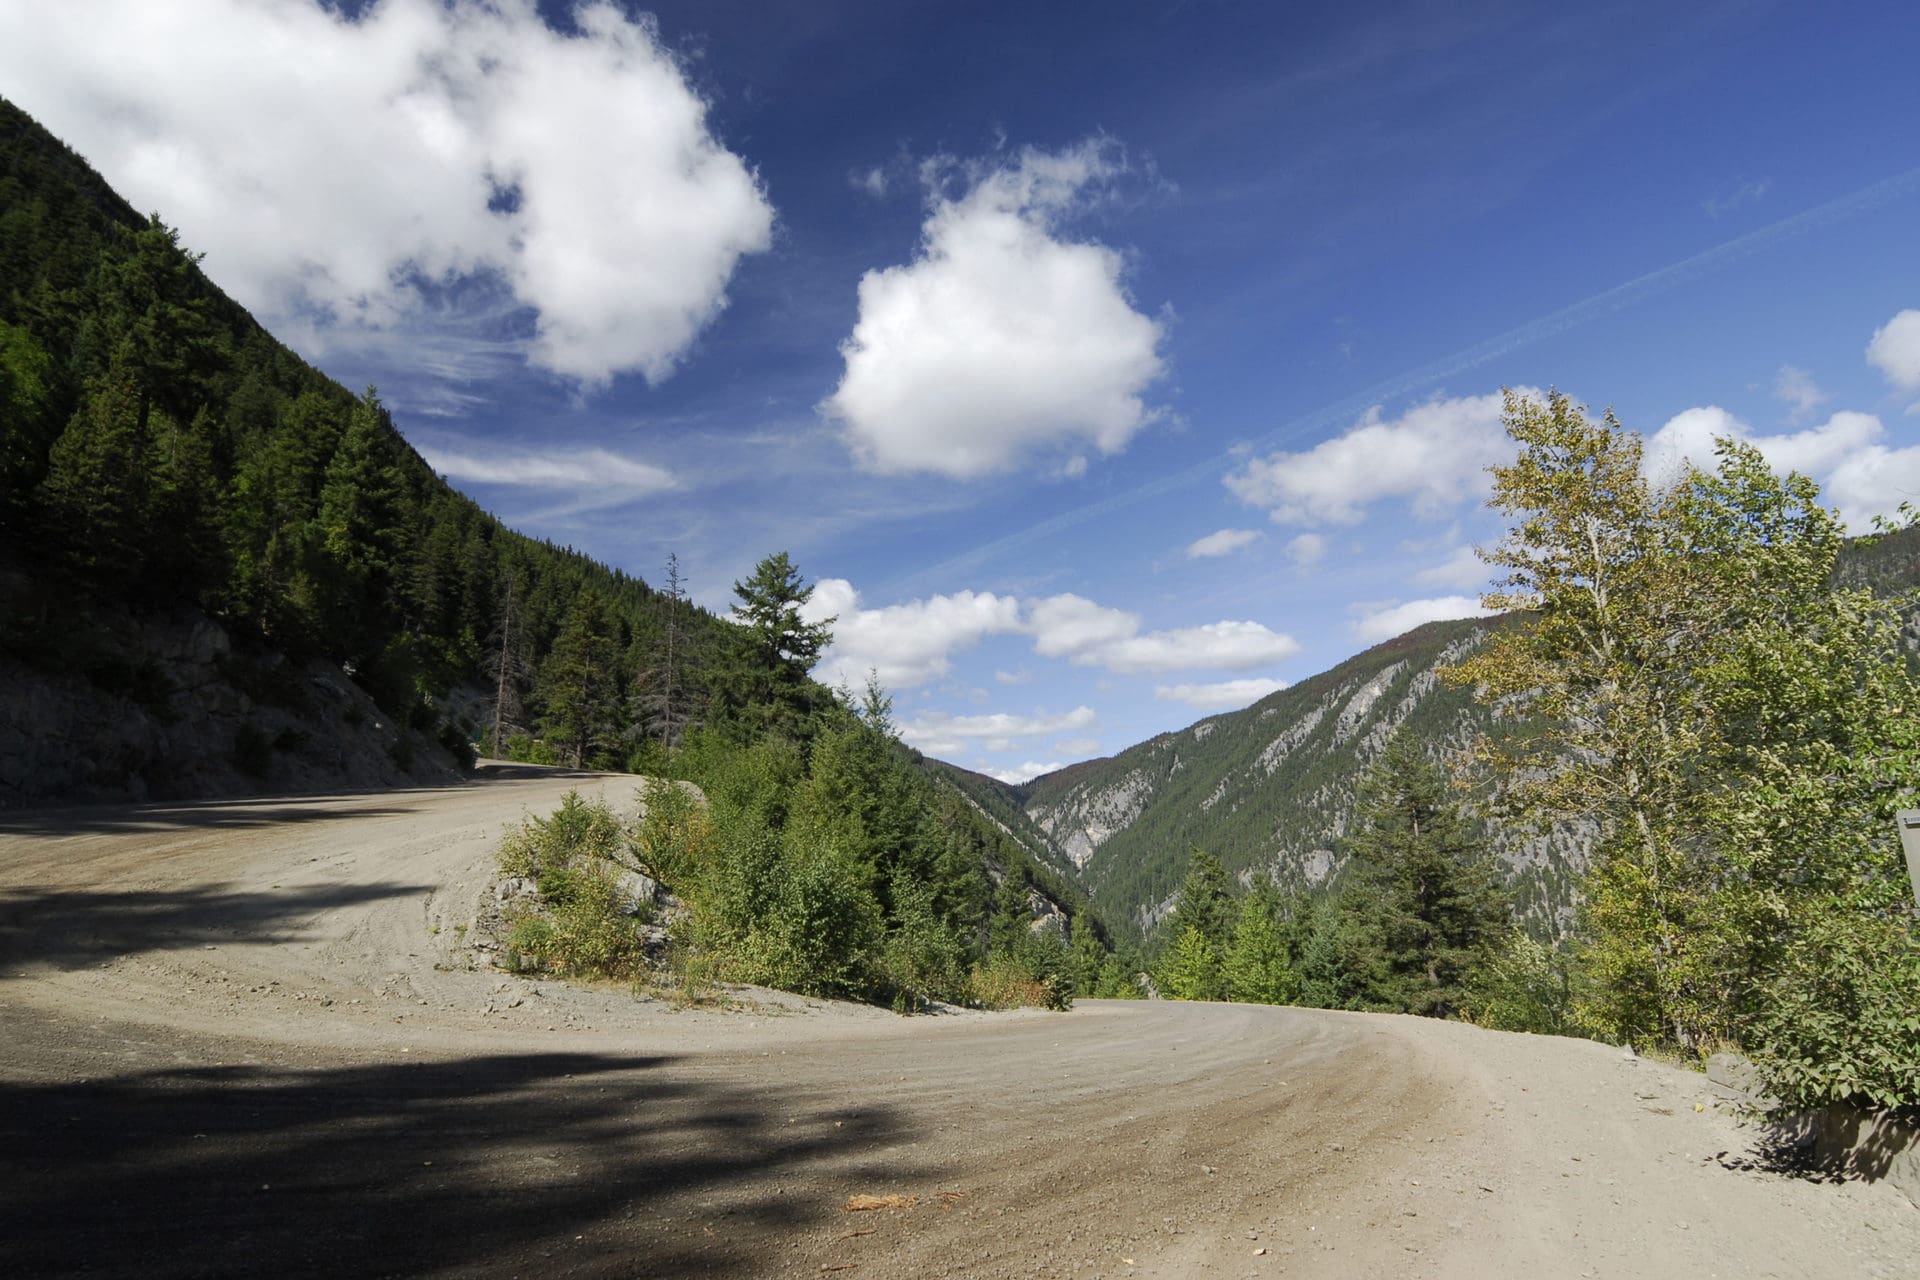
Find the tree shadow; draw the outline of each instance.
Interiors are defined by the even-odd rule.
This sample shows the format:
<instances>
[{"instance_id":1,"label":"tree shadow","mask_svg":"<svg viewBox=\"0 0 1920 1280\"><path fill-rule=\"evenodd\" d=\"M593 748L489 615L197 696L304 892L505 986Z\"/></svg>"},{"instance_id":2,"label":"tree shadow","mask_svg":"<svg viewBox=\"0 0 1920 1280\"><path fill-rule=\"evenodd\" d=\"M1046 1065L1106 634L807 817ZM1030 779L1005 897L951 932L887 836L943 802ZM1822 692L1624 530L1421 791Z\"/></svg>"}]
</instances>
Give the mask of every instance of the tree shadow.
<instances>
[{"instance_id":1,"label":"tree shadow","mask_svg":"<svg viewBox=\"0 0 1920 1280\"><path fill-rule=\"evenodd\" d=\"M219 884L167 891L103 891L44 889L0 889L0 979L15 975L22 964L47 964L71 969L129 953L231 943L280 944L304 939L303 923L330 910L429 891L430 885L389 884L333 885L293 890L233 891Z\"/></svg>"},{"instance_id":2,"label":"tree shadow","mask_svg":"<svg viewBox=\"0 0 1920 1280\"><path fill-rule=\"evenodd\" d=\"M1806 1111L1777 1110L1764 1116L1751 1156L1718 1156L1720 1165L1738 1171L1759 1171L1829 1183L1857 1180L1873 1183L1892 1177L1904 1159L1910 1171L1920 1163L1920 1129L1897 1118L1838 1104Z\"/></svg>"},{"instance_id":3,"label":"tree shadow","mask_svg":"<svg viewBox=\"0 0 1920 1280\"><path fill-rule=\"evenodd\" d=\"M0 1264L9 1276L398 1275L440 1274L715 1275L765 1272L792 1228L835 1211L826 1195L787 1194L793 1177L828 1170L836 1158L902 1138L905 1125L889 1108L866 1106L842 1119L792 1123L776 1095L674 1070L674 1059L582 1054L529 1054L313 1070L242 1067L152 1071L78 1083L0 1085Z\"/></svg>"},{"instance_id":4,"label":"tree shadow","mask_svg":"<svg viewBox=\"0 0 1920 1280\"><path fill-rule=\"evenodd\" d=\"M0 811L0 835L37 836L68 836L180 830L219 830L407 814L418 810L402 802L406 796L453 795L487 783L536 779L611 782L630 775L505 762L487 762L476 767L468 781L450 785L308 792L201 801L171 801L131 805L81 806ZM345 803L376 798L396 801L381 808Z\"/></svg>"},{"instance_id":5,"label":"tree shadow","mask_svg":"<svg viewBox=\"0 0 1920 1280\"><path fill-rule=\"evenodd\" d=\"M171 804L61 809L0 813L0 835L31 837L55 837L191 830L226 830L401 815L418 811L406 805L323 807L319 802L296 807L283 798ZM319 800L315 797L302 797L310 803Z\"/></svg>"}]
</instances>

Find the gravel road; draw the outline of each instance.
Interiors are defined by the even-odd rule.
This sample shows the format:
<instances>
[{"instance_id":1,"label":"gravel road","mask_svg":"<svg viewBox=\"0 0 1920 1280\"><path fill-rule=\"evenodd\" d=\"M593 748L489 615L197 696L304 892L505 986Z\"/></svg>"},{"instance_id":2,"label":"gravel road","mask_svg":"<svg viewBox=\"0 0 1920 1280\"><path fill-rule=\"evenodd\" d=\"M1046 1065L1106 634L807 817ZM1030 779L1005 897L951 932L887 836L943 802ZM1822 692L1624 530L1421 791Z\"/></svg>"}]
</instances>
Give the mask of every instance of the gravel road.
<instances>
[{"instance_id":1,"label":"gravel road","mask_svg":"<svg viewBox=\"0 0 1920 1280\"><path fill-rule=\"evenodd\" d=\"M1761 1276L1910 1277L1920 1252L1920 1212L1887 1186L1825 1183L1776 1172L1700 1076L1584 1042L1500 1034L1413 1018L1172 1002L1082 1002L1073 1012L913 1017L744 989L733 1011L681 1010L618 987L570 987L473 968L465 943L501 831L523 811L546 812L571 785L629 803L634 779L505 769L462 787L337 797L0 814L0 1273L9 1276L385 1275L660 1276ZM900 1197L895 1207L848 1212L851 1196Z\"/></svg>"}]
</instances>

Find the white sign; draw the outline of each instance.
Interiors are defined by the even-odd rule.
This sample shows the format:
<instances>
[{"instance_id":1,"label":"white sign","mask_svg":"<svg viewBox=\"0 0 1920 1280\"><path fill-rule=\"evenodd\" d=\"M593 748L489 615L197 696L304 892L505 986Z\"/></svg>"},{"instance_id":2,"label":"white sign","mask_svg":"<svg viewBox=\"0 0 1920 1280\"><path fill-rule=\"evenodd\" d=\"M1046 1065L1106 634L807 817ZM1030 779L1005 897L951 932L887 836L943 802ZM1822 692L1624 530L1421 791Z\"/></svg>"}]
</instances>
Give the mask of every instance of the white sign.
<instances>
[{"instance_id":1,"label":"white sign","mask_svg":"<svg viewBox=\"0 0 1920 1280\"><path fill-rule=\"evenodd\" d=\"M1896 820L1917 902L1920 902L1920 809L1899 811Z\"/></svg>"}]
</instances>

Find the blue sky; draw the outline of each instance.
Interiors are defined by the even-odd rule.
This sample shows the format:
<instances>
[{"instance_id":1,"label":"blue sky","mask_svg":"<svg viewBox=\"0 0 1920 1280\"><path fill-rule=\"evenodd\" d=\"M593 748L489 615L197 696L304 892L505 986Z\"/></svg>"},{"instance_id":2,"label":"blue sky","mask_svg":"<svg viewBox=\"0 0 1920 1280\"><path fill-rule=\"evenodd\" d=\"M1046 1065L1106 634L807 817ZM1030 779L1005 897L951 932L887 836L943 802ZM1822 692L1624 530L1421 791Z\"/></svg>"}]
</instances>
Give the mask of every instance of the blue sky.
<instances>
[{"instance_id":1,"label":"blue sky","mask_svg":"<svg viewBox=\"0 0 1920 1280\"><path fill-rule=\"evenodd\" d=\"M1484 580L1468 549L1492 538L1482 467L1500 457L1499 389L1555 385L1654 438L1658 457L1698 456L1716 433L1739 433L1814 476L1853 521L1920 493L1920 24L1908 5L698 4L610 7L396 0L323 9L307 0L87 1L58 6L0 0L0 89L74 145L129 197L178 225L214 277L322 368L352 385L377 382L407 436L457 485L510 522L655 580L670 550L714 609L761 555L787 549L840 620L828 675L880 669L910 740L939 756L1011 777L1113 750L1312 674L1420 619L1462 615Z\"/></svg>"}]
</instances>

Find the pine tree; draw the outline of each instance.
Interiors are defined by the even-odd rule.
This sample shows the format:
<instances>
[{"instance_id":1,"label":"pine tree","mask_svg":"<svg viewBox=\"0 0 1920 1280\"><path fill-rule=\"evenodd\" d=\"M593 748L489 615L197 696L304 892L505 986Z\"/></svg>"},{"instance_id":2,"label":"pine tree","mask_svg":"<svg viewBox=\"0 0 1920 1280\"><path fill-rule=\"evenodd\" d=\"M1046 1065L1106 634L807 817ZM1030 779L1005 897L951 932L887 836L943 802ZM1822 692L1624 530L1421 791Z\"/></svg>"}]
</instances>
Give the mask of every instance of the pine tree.
<instances>
[{"instance_id":1,"label":"pine tree","mask_svg":"<svg viewBox=\"0 0 1920 1280\"><path fill-rule=\"evenodd\" d=\"M831 618L808 623L802 613L814 593L784 552L762 559L752 576L733 585L738 600L732 618L738 624L715 693L723 718L735 727L736 735L749 739L769 730L802 737L808 721L821 704L808 674L831 639Z\"/></svg>"},{"instance_id":2,"label":"pine tree","mask_svg":"<svg viewBox=\"0 0 1920 1280\"><path fill-rule=\"evenodd\" d=\"M70 568L85 579L109 585L132 581L142 561L146 491L143 451L140 446L139 392L130 372L116 367L97 383L53 446L41 498L64 546Z\"/></svg>"},{"instance_id":3,"label":"pine tree","mask_svg":"<svg viewBox=\"0 0 1920 1280\"><path fill-rule=\"evenodd\" d=\"M1237 921L1223 961L1223 975L1229 998L1236 1001L1270 1004L1291 1004L1298 994L1298 982L1291 964L1281 916L1281 898L1268 876L1257 876L1240 903Z\"/></svg>"},{"instance_id":4,"label":"pine tree","mask_svg":"<svg viewBox=\"0 0 1920 1280\"><path fill-rule=\"evenodd\" d=\"M531 664L527 656L527 636L519 612L515 574L505 574L497 622L489 640L488 674L493 692L489 754L501 759L505 736L523 729L523 690L531 674Z\"/></svg>"},{"instance_id":5,"label":"pine tree","mask_svg":"<svg viewBox=\"0 0 1920 1280\"><path fill-rule=\"evenodd\" d=\"M1467 983L1512 922L1510 903L1484 847L1451 791L1444 773L1407 738L1395 738L1389 744L1363 784L1354 829L1345 844L1358 869L1365 907L1359 933L1366 950L1363 998L1377 1006L1446 1017L1460 1006Z\"/></svg>"},{"instance_id":6,"label":"pine tree","mask_svg":"<svg viewBox=\"0 0 1920 1280\"><path fill-rule=\"evenodd\" d=\"M542 672L538 691L545 708L543 730L564 748L564 754L574 768L584 768L597 747L604 743L608 730L608 709L615 686L614 653L611 622L599 591L590 587L577 598Z\"/></svg>"},{"instance_id":7,"label":"pine tree","mask_svg":"<svg viewBox=\"0 0 1920 1280\"><path fill-rule=\"evenodd\" d=\"M1183 928L1163 961L1160 984L1167 997L1183 1000L1217 1000L1224 996L1221 956L1217 947L1198 926L1190 924Z\"/></svg>"}]
</instances>

